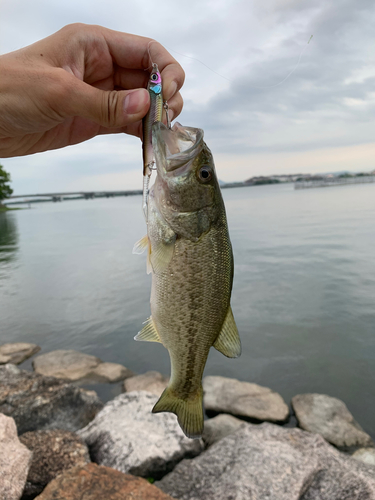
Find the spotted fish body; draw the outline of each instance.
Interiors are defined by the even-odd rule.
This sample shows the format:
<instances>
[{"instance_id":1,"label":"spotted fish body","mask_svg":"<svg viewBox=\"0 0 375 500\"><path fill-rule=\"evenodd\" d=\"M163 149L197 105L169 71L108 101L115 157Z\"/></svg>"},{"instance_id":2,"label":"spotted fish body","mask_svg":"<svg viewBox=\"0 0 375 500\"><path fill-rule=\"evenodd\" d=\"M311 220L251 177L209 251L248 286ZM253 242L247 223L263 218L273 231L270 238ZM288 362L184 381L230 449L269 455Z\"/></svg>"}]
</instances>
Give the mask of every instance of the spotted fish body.
<instances>
[{"instance_id":1,"label":"spotted fish body","mask_svg":"<svg viewBox=\"0 0 375 500\"><path fill-rule=\"evenodd\" d=\"M168 386L155 406L153 412L169 411L176 414L181 428L188 437L200 437L203 431L202 376L211 345L229 357L238 357L241 350L240 341L230 305L233 276L233 260L224 205L216 176L211 152L203 141L203 130L175 125L171 131L159 122L153 126L153 142L157 167L157 178L150 192L148 210L148 227L149 267L152 272L151 318L135 339L161 342L169 352L171 363L171 378Z\"/></svg>"}]
</instances>

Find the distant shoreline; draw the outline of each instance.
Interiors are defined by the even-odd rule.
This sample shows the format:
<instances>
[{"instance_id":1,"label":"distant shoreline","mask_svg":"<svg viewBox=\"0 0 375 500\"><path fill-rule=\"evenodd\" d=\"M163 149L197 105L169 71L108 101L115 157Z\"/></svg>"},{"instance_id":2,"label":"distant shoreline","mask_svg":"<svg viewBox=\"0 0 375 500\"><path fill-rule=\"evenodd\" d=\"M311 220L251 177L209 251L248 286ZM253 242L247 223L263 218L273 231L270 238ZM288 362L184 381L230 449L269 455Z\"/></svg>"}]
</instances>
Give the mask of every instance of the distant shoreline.
<instances>
[{"instance_id":1,"label":"distant shoreline","mask_svg":"<svg viewBox=\"0 0 375 500\"><path fill-rule=\"evenodd\" d=\"M0 206L0 213L1 213L14 210L21 210L24 209L20 207L10 208L6 206Z\"/></svg>"}]
</instances>

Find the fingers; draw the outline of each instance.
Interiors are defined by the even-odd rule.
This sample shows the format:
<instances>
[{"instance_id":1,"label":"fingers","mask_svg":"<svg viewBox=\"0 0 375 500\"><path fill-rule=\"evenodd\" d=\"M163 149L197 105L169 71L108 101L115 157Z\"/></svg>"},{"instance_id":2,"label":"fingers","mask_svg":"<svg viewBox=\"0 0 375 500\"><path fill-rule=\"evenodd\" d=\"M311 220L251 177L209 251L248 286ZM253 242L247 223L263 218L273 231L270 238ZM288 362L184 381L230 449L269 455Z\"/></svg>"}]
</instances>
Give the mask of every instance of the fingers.
<instances>
[{"instance_id":1,"label":"fingers","mask_svg":"<svg viewBox=\"0 0 375 500\"><path fill-rule=\"evenodd\" d=\"M89 119L103 127L111 129L120 128L139 121L144 117L148 110L149 106L149 95L146 89L140 89L119 91L115 90L102 90L89 85L66 73L65 80L65 91L57 95L52 95L51 99L62 111L67 116L78 116Z\"/></svg>"},{"instance_id":2,"label":"fingers","mask_svg":"<svg viewBox=\"0 0 375 500\"><path fill-rule=\"evenodd\" d=\"M39 56L39 52L43 53L53 65L70 69L74 74L81 73L84 81L92 85L101 80L105 80L115 73L123 74L121 70L129 72L126 83L122 88L138 88L145 87L148 77L147 69L151 66L151 62L157 63L163 79L163 85L166 99L170 99L183 85L185 75L183 69L168 51L159 43L152 39L131 34L119 32L102 27L78 23L66 26L58 32L44 40L30 46L30 50ZM64 50L60 50L63 45Z\"/></svg>"},{"instance_id":3,"label":"fingers","mask_svg":"<svg viewBox=\"0 0 375 500\"><path fill-rule=\"evenodd\" d=\"M165 99L170 99L177 91L181 89L185 79L185 75L184 71L180 65L166 49L159 43L154 40L147 38L113 31L105 28L101 28L104 37L107 43L111 54L117 65L121 68L138 70L141 69L148 69L153 62L157 64L163 80L163 94Z\"/></svg>"},{"instance_id":4,"label":"fingers","mask_svg":"<svg viewBox=\"0 0 375 500\"><path fill-rule=\"evenodd\" d=\"M118 87L125 89L137 89L146 87L149 74L147 70L150 66L151 61L157 63L163 80L163 98L169 101L179 90L183 84L185 76L183 69L173 57L160 43L148 38L115 31L99 26L86 25L78 23L66 26L50 37L29 47L35 57L41 59L40 53L44 55L43 59L48 60L53 66L63 68L92 86L106 91ZM60 50L63 45L65 50Z\"/></svg>"},{"instance_id":5,"label":"fingers","mask_svg":"<svg viewBox=\"0 0 375 500\"><path fill-rule=\"evenodd\" d=\"M162 45L154 40L150 40L148 43L147 52L149 62L157 63L160 71L163 83L163 95L164 99L169 100L183 85L185 79L185 75L184 71L180 65Z\"/></svg>"},{"instance_id":6,"label":"fingers","mask_svg":"<svg viewBox=\"0 0 375 500\"><path fill-rule=\"evenodd\" d=\"M172 98L168 100L169 115L170 121L174 120L181 113L183 106L183 100L181 95L178 91Z\"/></svg>"},{"instance_id":7,"label":"fingers","mask_svg":"<svg viewBox=\"0 0 375 500\"><path fill-rule=\"evenodd\" d=\"M122 68L117 68L113 77L94 83L96 88L104 90L113 90L114 87L118 89L125 89L142 88L146 87L149 76L149 73L143 70L126 70ZM179 92L172 93L174 89L169 86L165 91L165 79L168 78L168 71L166 76L163 75L163 99L168 101L168 105L170 112L170 119L172 120L178 116L181 113L183 105L183 100Z\"/></svg>"},{"instance_id":8,"label":"fingers","mask_svg":"<svg viewBox=\"0 0 375 500\"><path fill-rule=\"evenodd\" d=\"M142 133L142 120L137 122L133 122L123 127L118 128L114 128L100 127L98 134L120 133L124 133L138 137L141 137ZM183 105L183 101L181 96L179 92L168 102L169 112L169 116L171 121L177 117L180 113L182 109ZM164 115L164 122L166 125L166 118Z\"/></svg>"}]
</instances>

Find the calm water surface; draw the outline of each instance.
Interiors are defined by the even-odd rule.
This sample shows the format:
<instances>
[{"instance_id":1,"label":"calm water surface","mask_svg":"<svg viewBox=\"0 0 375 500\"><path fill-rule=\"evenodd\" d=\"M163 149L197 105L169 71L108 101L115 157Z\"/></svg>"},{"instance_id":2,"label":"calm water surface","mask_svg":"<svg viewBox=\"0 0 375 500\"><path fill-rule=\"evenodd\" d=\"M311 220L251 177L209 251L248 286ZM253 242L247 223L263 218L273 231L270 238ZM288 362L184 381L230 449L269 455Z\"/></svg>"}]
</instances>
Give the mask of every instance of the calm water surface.
<instances>
[{"instance_id":1,"label":"calm water surface","mask_svg":"<svg viewBox=\"0 0 375 500\"><path fill-rule=\"evenodd\" d=\"M227 359L212 348L205 373L233 377L271 387L289 401L293 395L305 392L325 393L343 399L364 429L375 438L375 186L369 184L294 191L291 185L265 186L223 190L235 259L235 274L232 305L243 343L243 355L237 360ZM0 342L28 341L41 345L44 352L59 349L74 349L98 356L106 361L119 362L139 373L152 369L169 374L168 352L159 344L134 342L133 338L149 314L150 277L145 272L145 256L132 255L133 243L145 234L140 197L35 204L31 209L0 214ZM106 399L120 391L118 386L98 386L100 395Z\"/></svg>"}]
</instances>

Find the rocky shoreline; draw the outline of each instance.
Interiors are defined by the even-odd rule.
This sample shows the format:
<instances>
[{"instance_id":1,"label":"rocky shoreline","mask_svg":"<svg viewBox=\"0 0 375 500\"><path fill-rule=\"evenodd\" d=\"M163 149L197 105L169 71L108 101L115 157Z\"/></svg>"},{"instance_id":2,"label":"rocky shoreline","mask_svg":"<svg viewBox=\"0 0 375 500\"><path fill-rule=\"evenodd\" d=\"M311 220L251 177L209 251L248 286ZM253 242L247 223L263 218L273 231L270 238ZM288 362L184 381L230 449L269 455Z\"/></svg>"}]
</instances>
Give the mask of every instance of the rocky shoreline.
<instances>
[{"instance_id":1,"label":"rocky shoreline","mask_svg":"<svg viewBox=\"0 0 375 500\"><path fill-rule=\"evenodd\" d=\"M291 411L281 396L270 389L249 382L217 376L206 376L203 381L205 407L208 417L202 439L191 440L185 437L178 425L175 416L169 413L151 414L151 409L168 383L168 379L156 371L138 375L122 365L104 362L98 358L71 350L39 354L40 347L32 344L16 343L0 345L0 478L0 499L5 500L50 500L54 499L117 500L199 500L375 500L375 443L356 421L342 401L324 394L300 394L293 397L291 407L300 428L286 426ZM122 381L122 394L103 404L95 392L78 386L91 383L113 383ZM20 370L16 365L33 356L33 371Z\"/></svg>"}]
</instances>

